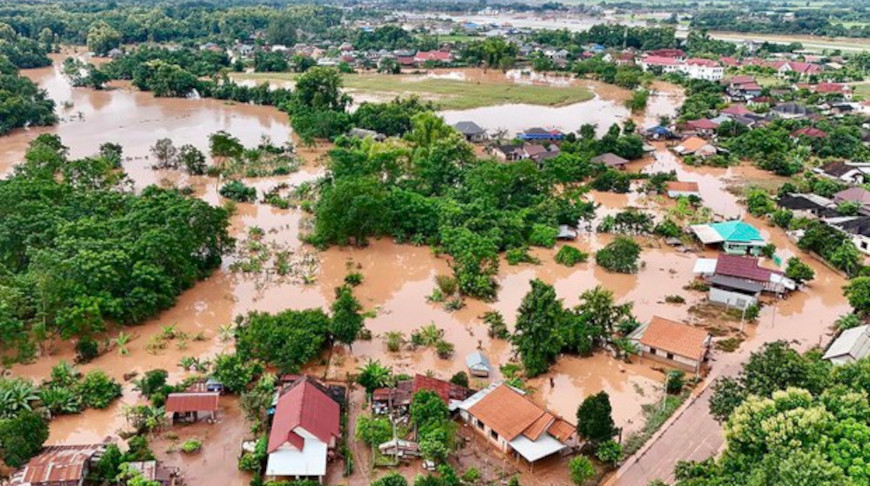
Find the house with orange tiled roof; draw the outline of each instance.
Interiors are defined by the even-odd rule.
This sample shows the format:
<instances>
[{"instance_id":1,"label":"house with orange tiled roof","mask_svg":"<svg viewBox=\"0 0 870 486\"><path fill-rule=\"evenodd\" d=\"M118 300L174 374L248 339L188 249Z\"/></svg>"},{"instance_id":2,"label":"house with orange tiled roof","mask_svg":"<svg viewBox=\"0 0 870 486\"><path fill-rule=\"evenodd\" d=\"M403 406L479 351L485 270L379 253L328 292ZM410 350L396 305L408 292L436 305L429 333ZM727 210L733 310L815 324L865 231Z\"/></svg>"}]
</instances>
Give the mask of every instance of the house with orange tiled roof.
<instances>
[{"instance_id":1,"label":"house with orange tiled roof","mask_svg":"<svg viewBox=\"0 0 870 486\"><path fill-rule=\"evenodd\" d=\"M648 357L674 367L701 374L705 362L711 345L712 337L707 331L700 328L660 317L654 316L649 322L640 326L627 337L638 346L641 356Z\"/></svg>"},{"instance_id":2,"label":"house with orange tiled roof","mask_svg":"<svg viewBox=\"0 0 870 486\"><path fill-rule=\"evenodd\" d=\"M521 391L501 382L497 382L478 392L459 404L460 417L491 445L504 453L521 457L530 464L555 454L580 446L575 426L561 417L541 407L533 402Z\"/></svg>"}]
</instances>

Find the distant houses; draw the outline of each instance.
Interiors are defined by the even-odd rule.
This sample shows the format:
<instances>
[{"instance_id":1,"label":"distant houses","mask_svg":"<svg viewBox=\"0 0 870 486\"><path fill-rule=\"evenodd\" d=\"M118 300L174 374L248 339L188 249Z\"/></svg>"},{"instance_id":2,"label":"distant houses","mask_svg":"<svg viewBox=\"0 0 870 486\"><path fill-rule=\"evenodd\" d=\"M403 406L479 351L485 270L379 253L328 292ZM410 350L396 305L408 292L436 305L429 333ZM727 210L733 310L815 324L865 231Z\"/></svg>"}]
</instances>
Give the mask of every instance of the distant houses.
<instances>
[{"instance_id":1,"label":"distant houses","mask_svg":"<svg viewBox=\"0 0 870 486\"><path fill-rule=\"evenodd\" d=\"M666 192L669 198L688 197L700 197L700 190L697 182L681 181L668 181L665 185Z\"/></svg>"},{"instance_id":2,"label":"distant houses","mask_svg":"<svg viewBox=\"0 0 870 486\"><path fill-rule=\"evenodd\" d=\"M465 137L468 142L477 143L485 141L487 138L486 130L482 128L472 121L460 121L452 126Z\"/></svg>"},{"instance_id":3,"label":"distant houses","mask_svg":"<svg viewBox=\"0 0 870 486\"><path fill-rule=\"evenodd\" d=\"M623 170L630 161L615 154L609 152L607 153L601 154L591 159L591 162L597 164L602 164L607 167L616 169Z\"/></svg>"}]
</instances>

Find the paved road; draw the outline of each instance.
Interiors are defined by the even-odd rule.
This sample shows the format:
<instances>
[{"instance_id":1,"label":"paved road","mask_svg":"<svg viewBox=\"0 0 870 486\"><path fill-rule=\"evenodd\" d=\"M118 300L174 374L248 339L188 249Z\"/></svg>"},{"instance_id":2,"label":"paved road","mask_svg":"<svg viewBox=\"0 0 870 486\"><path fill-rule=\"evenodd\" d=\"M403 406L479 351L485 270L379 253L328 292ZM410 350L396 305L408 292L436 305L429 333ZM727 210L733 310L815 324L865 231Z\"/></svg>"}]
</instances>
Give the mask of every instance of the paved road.
<instances>
[{"instance_id":1,"label":"paved road","mask_svg":"<svg viewBox=\"0 0 870 486\"><path fill-rule=\"evenodd\" d=\"M673 469L678 460L702 460L716 453L724 442L721 426L708 413L708 404L713 388L708 387L682 410L681 414L672 418L667 429L640 455L626 463L606 484L610 486L644 486L654 479L661 479L669 482L673 480Z\"/></svg>"}]
</instances>

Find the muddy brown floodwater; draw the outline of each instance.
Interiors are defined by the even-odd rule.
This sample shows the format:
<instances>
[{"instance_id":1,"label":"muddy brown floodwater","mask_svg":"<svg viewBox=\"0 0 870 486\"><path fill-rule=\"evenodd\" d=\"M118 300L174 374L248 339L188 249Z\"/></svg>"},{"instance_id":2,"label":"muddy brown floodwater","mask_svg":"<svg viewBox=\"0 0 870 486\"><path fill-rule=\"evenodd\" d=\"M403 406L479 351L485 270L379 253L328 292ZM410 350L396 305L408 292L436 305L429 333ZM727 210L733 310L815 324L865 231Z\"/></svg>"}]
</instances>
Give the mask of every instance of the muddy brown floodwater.
<instances>
[{"instance_id":1,"label":"muddy brown floodwater","mask_svg":"<svg viewBox=\"0 0 870 486\"><path fill-rule=\"evenodd\" d=\"M635 315L643 321L657 315L678 320L697 321L687 310L703 296L682 290L691 277L695 256L645 241L644 266L637 275L613 275L588 262L569 269L552 261L558 248L533 250L543 264L510 266L503 261L497 277L500 287L498 301L489 304L469 299L466 307L453 313L427 301L436 275L450 273L447 259L433 255L429 248L401 245L385 240L373 240L367 248L333 248L320 253L317 281L309 285L230 273L231 257L214 274L180 296L175 306L145 323L125 331L134 335L127 357L111 351L81 368L103 369L120 381L126 373L165 368L175 381L186 375L177 365L183 356L211 357L232 345L219 340L218 327L231 323L234 316L251 310L274 311L328 306L349 268L358 268L366 280L355 290L364 307L376 314L365 322L375 338L332 352L329 364L313 363L312 372L340 381L371 357L406 373L431 371L444 379L465 368L464 356L481 348L497 366L513 359L510 344L489 338L480 316L491 309L501 311L511 327L530 279L539 278L553 285L568 305L576 305L582 292L599 285L613 291L618 302L633 302ZM220 182L214 178L185 176L173 171L152 172L146 157L157 139L168 136L178 145L189 143L206 150L208 134L225 129L250 146L266 135L279 144L293 138L286 115L274 109L209 100L155 98L121 83L106 91L71 89L56 66L24 72L60 103L71 101L73 107L61 110L63 121L56 127L17 131L1 140L0 173L7 173L20 161L29 141L40 133L58 133L74 157L92 154L106 140L124 145L125 167L138 189L152 183L190 184L199 196L214 205L224 202L217 192ZM642 425L641 405L660 399L663 374L644 361L620 362L603 353L587 358L562 357L548 374L530 381L533 399L573 421L577 405L588 395L603 390L610 393L617 425L631 431ZM596 123L603 128L632 116L640 127L655 124L660 115L673 115L682 95L674 86L659 84L646 114L631 115L623 106L626 90L595 85L596 100L559 108L507 106L443 113L448 120L472 119L488 129L510 122L517 129L540 124L575 131L582 123ZM163 434L153 441L158 456L183 469L193 484L245 485L250 479L236 470L237 447L248 432L234 397L223 397L219 423L171 429L178 439ZM745 347L756 347L768 339L789 338L815 344L835 316L848 310L839 290L844 280L817 262L810 261L818 276L809 289L765 310ZM716 169L685 167L659 143L653 156L632 164L633 171L677 170L681 179L699 181L704 199L720 214L733 217L742 213L735 196L725 190L730 178L737 186L747 179L770 177L747 167ZM123 406L140 400L129 382L124 385L124 397L110 408L52 420L50 443L81 443L115 435L124 425ZM299 242L300 210L283 210L258 203L238 205L231 231L240 238L253 225L265 230L266 240L301 251L314 251ZM456 346L453 359L439 359L432 350L388 352L382 336L392 330L406 333L431 322L445 331L445 338ZM74 358L71 343L63 342L33 364L15 366L12 373L40 380L48 376L53 364ZM248 180L262 191L280 182L298 183L318 177L322 170L314 160L324 153L323 148L301 151L306 163L299 172L288 176ZM175 342L152 355L144 346L165 325L176 325L178 330L205 336L203 341ZM644 204L654 209L659 205L636 195L591 194L607 213L630 205ZM169 451L174 444L191 436L203 440L203 450L192 457ZM799 254L780 231L753 220L781 249L783 255ZM609 242L609 235L583 235L575 245L589 252ZM369 472L359 471L346 481L352 484L368 484ZM683 295L688 303L678 306L664 301L666 295ZM564 473L558 481L548 476L547 485L568 481ZM530 476L523 484L538 484L543 479ZM728 360L730 356L717 353L716 359Z\"/></svg>"}]
</instances>

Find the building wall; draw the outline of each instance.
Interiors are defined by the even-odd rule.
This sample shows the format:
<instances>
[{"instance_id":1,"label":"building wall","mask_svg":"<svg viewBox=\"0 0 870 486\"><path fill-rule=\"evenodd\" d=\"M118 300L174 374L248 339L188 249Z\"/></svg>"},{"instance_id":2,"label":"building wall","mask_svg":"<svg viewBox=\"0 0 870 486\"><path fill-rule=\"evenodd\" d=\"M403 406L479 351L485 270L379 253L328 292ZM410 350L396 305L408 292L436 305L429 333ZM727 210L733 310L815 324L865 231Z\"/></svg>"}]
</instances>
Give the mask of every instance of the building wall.
<instances>
[{"instance_id":1,"label":"building wall","mask_svg":"<svg viewBox=\"0 0 870 486\"><path fill-rule=\"evenodd\" d=\"M510 448L507 439L499 435L497 439L492 437L493 431L489 426L481 422L469 412L463 410L460 414L464 421L470 425L478 434L487 439L489 443L500 450L505 453L509 452Z\"/></svg>"},{"instance_id":2,"label":"building wall","mask_svg":"<svg viewBox=\"0 0 870 486\"><path fill-rule=\"evenodd\" d=\"M742 310L749 306L757 303L757 298L736 292L714 287L710 287L709 296L710 301L725 305Z\"/></svg>"},{"instance_id":3,"label":"building wall","mask_svg":"<svg viewBox=\"0 0 870 486\"><path fill-rule=\"evenodd\" d=\"M671 366L693 372L696 372L699 368L700 364L697 360L683 356L672 354L669 355L667 351L659 349L654 350L647 346L643 345L642 348L642 356L647 357Z\"/></svg>"}]
</instances>

